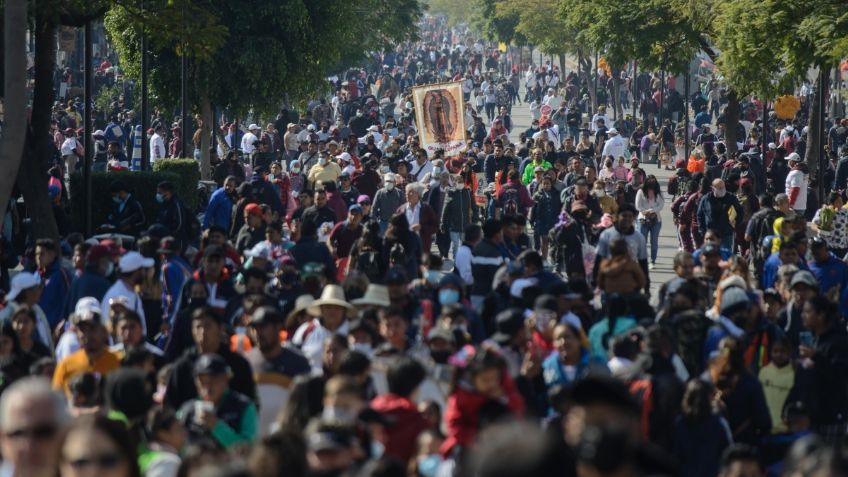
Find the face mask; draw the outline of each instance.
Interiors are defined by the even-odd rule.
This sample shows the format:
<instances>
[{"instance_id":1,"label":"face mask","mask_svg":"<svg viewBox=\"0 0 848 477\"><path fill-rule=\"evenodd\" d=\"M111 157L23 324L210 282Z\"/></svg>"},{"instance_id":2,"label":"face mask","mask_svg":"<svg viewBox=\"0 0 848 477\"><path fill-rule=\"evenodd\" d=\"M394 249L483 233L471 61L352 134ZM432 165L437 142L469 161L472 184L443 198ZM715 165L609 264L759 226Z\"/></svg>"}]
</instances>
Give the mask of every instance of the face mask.
<instances>
[{"instance_id":1,"label":"face mask","mask_svg":"<svg viewBox=\"0 0 848 477\"><path fill-rule=\"evenodd\" d=\"M438 364L447 364L448 360L451 355L451 351L431 351L430 355L434 362Z\"/></svg>"},{"instance_id":2,"label":"face mask","mask_svg":"<svg viewBox=\"0 0 848 477\"><path fill-rule=\"evenodd\" d=\"M362 117L363 113L361 112L357 112L356 115L356 117Z\"/></svg>"},{"instance_id":3,"label":"face mask","mask_svg":"<svg viewBox=\"0 0 848 477\"><path fill-rule=\"evenodd\" d=\"M439 185L439 181L435 180L431 180L429 183L430 188L433 188L438 186Z\"/></svg>"},{"instance_id":4,"label":"face mask","mask_svg":"<svg viewBox=\"0 0 848 477\"><path fill-rule=\"evenodd\" d=\"M440 304L444 306L458 303L460 298L460 294L458 290L450 289L443 289L439 291L438 296L438 300Z\"/></svg>"},{"instance_id":5,"label":"face mask","mask_svg":"<svg viewBox=\"0 0 848 477\"><path fill-rule=\"evenodd\" d=\"M356 413L348 409L339 407L325 407L322 413L322 418L325 419L349 424L355 422L357 417Z\"/></svg>"},{"instance_id":6,"label":"face mask","mask_svg":"<svg viewBox=\"0 0 848 477\"><path fill-rule=\"evenodd\" d=\"M455 186L457 190L463 190L465 187L465 183L463 182L457 182Z\"/></svg>"},{"instance_id":7,"label":"face mask","mask_svg":"<svg viewBox=\"0 0 848 477\"><path fill-rule=\"evenodd\" d=\"M384 173L385 174L390 172L391 170L389 166L383 166L381 169L382 173Z\"/></svg>"},{"instance_id":8,"label":"face mask","mask_svg":"<svg viewBox=\"0 0 848 477\"><path fill-rule=\"evenodd\" d=\"M726 193L726 190L724 189L714 189L713 192L715 196L715 197L720 198L724 197Z\"/></svg>"},{"instance_id":9,"label":"face mask","mask_svg":"<svg viewBox=\"0 0 848 477\"><path fill-rule=\"evenodd\" d=\"M390 191L394 189L395 184L392 182L387 182L385 185L386 189Z\"/></svg>"},{"instance_id":10,"label":"face mask","mask_svg":"<svg viewBox=\"0 0 848 477\"><path fill-rule=\"evenodd\" d=\"M441 457L437 454L430 454L428 455L419 457L417 463L417 469L419 474L423 477L435 477L439 466L441 463Z\"/></svg>"},{"instance_id":11,"label":"face mask","mask_svg":"<svg viewBox=\"0 0 848 477\"><path fill-rule=\"evenodd\" d=\"M350 346L351 350L356 351L370 357L373 355L373 349L371 344L367 343L355 343Z\"/></svg>"},{"instance_id":12,"label":"face mask","mask_svg":"<svg viewBox=\"0 0 848 477\"><path fill-rule=\"evenodd\" d=\"M290 173L294 175L299 174L300 170L299 168L292 168Z\"/></svg>"},{"instance_id":13,"label":"face mask","mask_svg":"<svg viewBox=\"0 0 848 477\"><path fill-rule=\"evenodd\" d=\"M539 126L537 125L533 125L532 128L534 130L539 130Z\"/></svg>"},{"instance_id":14,"label":"face mask","mask_svg":"<svg viewBox=\"0 0 848 477\"><path fill-rule=\"evenodd\" d=\"M434 167L432 173L433 176L437 176L441 174L442 170L442 168L440 167Z\"/></svg>"},{"instance_id":15,"label":"face mask","mask_svg":"<svg viewBox=\"0 0 848 477\"><path fill-rule=\"evenodd\" d=\"M328 161L328 159L324 158L320 158L318 162L319 164L319 165L323 166L327 165Z\"/></svg>"},{"instance_id":16,"label":"face mask","mask_svg":"<svg viewBox=\"0 0 848 477\"><path fill-rule=\"evenodd\" d=\"M434 270L428 270L426 277L427 282L433 286L437 286L440 281L442 277L442 273L438 271Z\"/></svg>"},{"instance_id":17,"label":"face mask","mask_svg":"<svg viewBox=\"0 0 848 477\"><path fill-rule=\"evenodd\" d=\"M113 262L109 262L107 266L107 268L104 274L104 276L109 277L113 274L114 270L114 264Z\"/></svg>"},{"instance_id":18,"label":"face mask","mask_svg":"<svg viewBox=\"0 0 848 477\"><path fill-rule=\"evenodd\" d=\"M405 106L406 109L412 109L413 106L411 102L406 102L404 106Z\"/></svg>"},{"instance_id":19,"label":"face mask","mask_svg":"<svg viewBox=\"0 0 848 477\"><path fill-rule=\"evenodd\" d=\"M117 204L121 204L123 202L121 198L119 196L115 196L111 198Z\"/></svg>"},{"instance_id":20,"label":"face mask","mask_svg":"<svg viewBox=\"0 0 848 477\"><path fill-rule=\"evenodd\" d=\"M156 193L155 198L155 200L159 203L163 203L164 201L164 196L160 193Z\"/></svg>"},{"instance_id":21,"label":"face mask","mask_svg":"<svg viewBox=\"0 0 848 477\"><path fill-rule=\"evenodd\" d=\"M595 193L596 197L602 197L606 196L606 191L603 189L595 189Z\"/></svg>"},{"instance_id":22,"label":"face mask","mask_svg":"<svg viewBox=\"0 0 848 477\"><path fill-rule=\"evenodd\" d=\"M372 439L370 446L370 453L372 459L378 459L384 455L385 449L384 445L378 441Z\"/></svg>"}]
</instances>

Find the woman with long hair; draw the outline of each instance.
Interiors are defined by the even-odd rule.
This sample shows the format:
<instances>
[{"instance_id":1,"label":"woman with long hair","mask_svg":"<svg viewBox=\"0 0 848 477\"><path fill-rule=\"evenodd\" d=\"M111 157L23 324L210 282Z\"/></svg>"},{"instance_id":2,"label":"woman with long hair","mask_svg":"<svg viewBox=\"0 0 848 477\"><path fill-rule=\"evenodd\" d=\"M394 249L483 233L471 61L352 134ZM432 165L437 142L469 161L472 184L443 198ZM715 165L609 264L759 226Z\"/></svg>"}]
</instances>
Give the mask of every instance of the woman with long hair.
<instances>
[{"instance_id":1,"label":"woman with long hair","mask_svg":"<svg viewBox=\"0 0 848 477\"><path fill-rule=\"evenodd\" d=\"M661 226L661 221L660 212L664 206L664 199L662 195L660 186L657 179L654 175L648 175L642 187L636 192L635 205L639 213L638 218L640 226L640 231L647 241L650 240L651 250L651 255L650 268L653 269L657 256L659 244L659 234Z\"/></svg>"},{"instance_id":2,"label":"woman with long hair","mask_svg":"<svg viewBox=\"0 0 848 477\"><path fill-rule=\"evenodd\" d=\"M389 268L396 266L403 268L406 272L409 279L417 278L423 250L421 240L418 235L410 231L410 226L405 213L396 213L390 220L384 237L382 255Z\"/></svg>"},{"instance_id":3,"label":"woman with long hair","mask_svg":"<svg viewBox=\"0 0 848 477\"><path fill-rule=\"evenodd\" d=\"M676 419L673 432L673 454L682 465L681 475L700 477L713 477L718 475L718 466L722 452L733 442L726 421L714 412L711 398L714 392L713 385L701 379L692 379L687 383L681 405L681 413Z\"/></svg>"},{"instance_id":4,"label":"woman with long hair","mask_svg":"<svg viewBox=\"0 0 848 477\"><path fill-rule=\"evenodd\" d=\"M91 475L102 477L141 477L138 465L137 443L131 436L122 422L99 415L86 415L72 422L62 436L59 447L59 456L57 477L81 477Z\"/></svg>"}]
</instances>

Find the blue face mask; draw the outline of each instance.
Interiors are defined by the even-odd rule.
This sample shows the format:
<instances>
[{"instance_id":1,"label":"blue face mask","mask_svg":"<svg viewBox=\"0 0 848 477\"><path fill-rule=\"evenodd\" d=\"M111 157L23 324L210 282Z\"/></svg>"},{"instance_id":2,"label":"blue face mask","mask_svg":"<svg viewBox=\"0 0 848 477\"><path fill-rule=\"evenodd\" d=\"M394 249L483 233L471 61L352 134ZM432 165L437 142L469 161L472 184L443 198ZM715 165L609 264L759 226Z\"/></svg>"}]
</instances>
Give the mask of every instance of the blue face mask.
<instances>
[{"instance_id":1,"label":"blue face mask","mask_svg":"<svg viewBox=\"0 0 848 477\"><path fill-rule=\"evenodd\" d=\"M425 477L435 477L439 466L441 463L441 457L437 454L429 454L429 455L418 457L417 467L419 474Z\"/></svg>"},{"instance_id":2,"label":"blue face mask","mask_svg":"<svg viewBox=\"0 0 848 477\"><path fill-rule=\"evenodd\" d=\"M124 201L120 198L120 196L115 195L117 196L113 196L112 199L116 204L120 204Z\"/></svg>"},{"instance_id":3,"label":"blue face mask","mask_svg":"<svg viewBox=\"0 0 848 477\"><path fill-rule=\"evenodd\" d=\"M114 264L113 262L109 262L106 269L105 274L106 277L110 277L113 274L114 270Z\"/></svg>"},{"instance_id":4,"label":"blue face mask","mask_svg":"<svg viewBox=\"0 0 848 477\"><path fill-rule=\"evenodd\" d=\"M458 303L460 298L460 294L458 290L450 289L443 289L439 291L438 296L438 300L440 304L444 306Z\"/></svg>"},{"instance_id":5,"label":"blue face mask","mask_svg":"<svg viewBox=\"0 0 848 477\"><path fill-rule=\"evenodd\" d=\"M428 283L434 286L438 285L442 277L442 273L438 271L434 270L428 270L426 277Z\"/></svg>"},{"instance_id":6,"label":"blue face mask","mask_svg":"<svg viewBox=\"0 0 848 477\"><path fill-rule=\"evenodd\" d=\"M155 198L158 203L162 203L164 202L164 198L163 194L159 193L156 193Z\"/></svg>"}]
</instances>

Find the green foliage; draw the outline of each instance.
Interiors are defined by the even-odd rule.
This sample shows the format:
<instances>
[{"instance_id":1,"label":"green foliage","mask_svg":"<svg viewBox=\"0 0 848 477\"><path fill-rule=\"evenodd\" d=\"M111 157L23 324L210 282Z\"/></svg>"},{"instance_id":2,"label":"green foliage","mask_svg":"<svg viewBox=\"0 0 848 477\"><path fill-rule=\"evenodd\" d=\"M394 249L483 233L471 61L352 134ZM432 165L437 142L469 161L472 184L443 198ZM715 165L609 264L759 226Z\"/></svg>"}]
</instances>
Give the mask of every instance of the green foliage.
<instances>
[{"instance_id":1,"label":"green foliage","mask_svg":"<svg viewBox=\"0 0 848 477\"><path fill-rule=\"evenodd\" d=\"M463 23L469 24L478 13L475 2L471 1L443 0L429 0L427 3L427 8L430 13L440 15L444 15L447 19L449 25L452 26Z\"/></svg>"},{"instance_id":2,"label":"green foliage","mask_svg":"<svg viewBox=\"0 0 848 477\"><path fill-rule=\"evenodd\" d=\"M177 188L177 193L192 209L196 204L196 193L197 185L201 178L198 160L191 158L183 159L166 159L158 160L153 163L153 172L174 173L180 178L175 184Z\"/></svg>"},{"instance_id":3,"label":"green foliage","mask_svg":"<svg viewBox=\"0 0 848 477\"><path fill-rule=\"evenodd\" d=\"M105 222L112 208L113 203L108 194L109 188L114 181L121 180L131 189L133 195L140 203L149 223L156 215L159 209L159 204L155 201L156 188L157 184L165 180L173 182L179 189L180 185L180 176L173 172L120 172L92 173L92 191L97 200L92 200L92 224L99 226ZM75 227L82 227L84 215L84 204L83 200L73 199L71 203L71 220ZM83 190L84 186L82 173L73 173L70 179L70 191L71 197L80 198L84 195ZM181 189L179 194L190 208L194 206L196 199L190 205L188 199L195 199L195 194L183 197Z\"/></svg>"},{"instance_id":4,"label":"green foliage","mask_svg":"<svg viewBox=\"0 0 848 477\"><path fill-rule=\"evenodd\" d=\"M242 115L250 111L260 115L276 113L285 95L295 102L304 100L327 88L322 79L341 68L361 62L367 52L391 46L399 42L415 38L416 24L423 11L418 0L251 0L243 2L219 2L184 0L148 0L144 15L122 3L112 8L106 17L105 24L130 77L138 78L140 71L140 33L145 30L150 40L150 77L151 93L167 103L179 92L179 55L188 54L192 64L192 92L205 92L212 104Z\"/></svg>"},{"instance_id":5,"label":"green foliage","mask_svg":"<svg viewBox=\"0 0 848 477\"><path fill-rule=\"evenodd\" d=\"M117 83L111 86L102 86L95 96L95 104L98 111L110 111L113 98L119 96L122 92L121 86Z\"/></svg>"}]
</instances>

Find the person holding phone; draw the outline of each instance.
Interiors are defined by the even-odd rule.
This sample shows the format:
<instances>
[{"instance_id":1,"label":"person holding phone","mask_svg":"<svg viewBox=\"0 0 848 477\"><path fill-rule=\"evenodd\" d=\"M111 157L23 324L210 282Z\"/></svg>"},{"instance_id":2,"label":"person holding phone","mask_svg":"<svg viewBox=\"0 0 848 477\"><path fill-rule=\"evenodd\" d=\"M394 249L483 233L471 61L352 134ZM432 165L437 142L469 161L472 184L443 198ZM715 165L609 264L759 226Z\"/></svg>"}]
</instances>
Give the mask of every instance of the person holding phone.
<instances>
[{"instance_id":1,"label":"person holding phone","mask_svg":"<svg viewBox=\"0 0 848 477\"><path fill-rule=\"evenodd\" d=\"M814 428L825 438L837 438L844 435L848 416L848 333L843 323L836 304L823 295L818 294L805 302L802 311L803 325L810 334L800 333L800 344L799 348L800 366L799 375L796 379L796 390L811 412L811 420Z\"/></svg>"}]
</instances>

